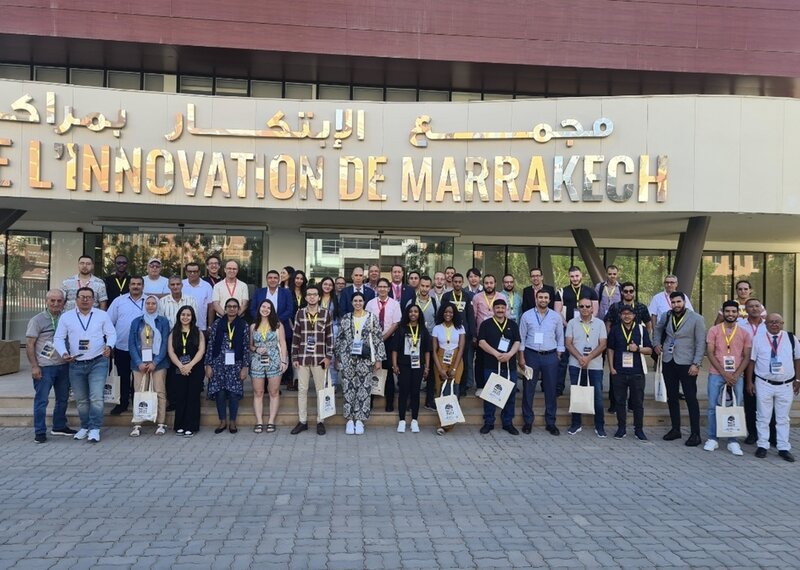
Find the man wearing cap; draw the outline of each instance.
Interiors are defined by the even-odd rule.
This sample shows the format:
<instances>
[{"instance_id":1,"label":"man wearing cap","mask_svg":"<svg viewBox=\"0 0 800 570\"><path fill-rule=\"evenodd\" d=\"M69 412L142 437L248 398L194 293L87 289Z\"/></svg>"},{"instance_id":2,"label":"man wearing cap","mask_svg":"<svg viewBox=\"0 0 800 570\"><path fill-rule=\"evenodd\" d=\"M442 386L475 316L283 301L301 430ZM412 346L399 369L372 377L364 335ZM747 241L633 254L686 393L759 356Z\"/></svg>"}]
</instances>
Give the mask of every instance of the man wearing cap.
<instances>
[{"instance_id":1,"label":"man wearing cap","mask_svg":"<svg viewBox=\"0 0 800 570\"><path fill-rule=\"evenodd\" d=\"M161 275L162 264L160 258L154 257L148 260L147 274L144 278L144 289L143 293L145 296L154 295L159 298L163 297L169 294L168 279Z\"/></svg>"}]
</instances>

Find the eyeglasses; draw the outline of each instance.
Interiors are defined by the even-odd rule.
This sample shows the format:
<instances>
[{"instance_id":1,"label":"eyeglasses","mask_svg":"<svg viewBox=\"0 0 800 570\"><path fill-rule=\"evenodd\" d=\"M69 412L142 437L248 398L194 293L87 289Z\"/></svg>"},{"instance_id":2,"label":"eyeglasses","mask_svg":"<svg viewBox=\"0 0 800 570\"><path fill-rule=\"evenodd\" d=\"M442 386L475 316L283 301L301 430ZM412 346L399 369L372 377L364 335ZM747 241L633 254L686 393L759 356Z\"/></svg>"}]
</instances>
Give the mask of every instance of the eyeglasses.
<instances>
[{"instance_id":1,"label":"eyeglasses","mask_svg":"<svg viewBox=\"0 0 800 570\"><path fill-rule=\"evenodd\" d=\"M665 281L664 283L665 285L668 284L677 285L677 281Z\"/></svg>"},{"instance_id":2,"label":"eyeglasses","mask_svg":"<svg viewBox=\"0 0 800 570\"><path fill-rule=\"evenodd\" d=\"M622 293L633 293L636 291L633 289L624 289L623 288Z\"/></svg>"},{"instance_id":3,"label":"eyeglasses","mask_svg":"<svg viewBox=\"0 0 800 570\"><path fill-rule=\"evenodd\" d=\"M784 324L784 321L780 320L767 320L766 323L769 324L780 324L778 325Z\"/></svg>"},{"instance_id":4,"label":"eyeglasses","mask_svg":"<svg viewBox=\"0 0 800 570\"><path fill-rule=\"evenodd\" d=\"M592 306L590 305L579 305L579 308L592 308Z\"/></svg>"},{"instance_id":5,"label":"eyeglasses","mask_svg":"<svg viewBox=\"0 0 800 570\"><path fill-rule=\"evenodd\" d=\"M119 260L114 263L117 265L127 265L128 263L128 261L126 260Z\"/></svg>"}]
</instances>

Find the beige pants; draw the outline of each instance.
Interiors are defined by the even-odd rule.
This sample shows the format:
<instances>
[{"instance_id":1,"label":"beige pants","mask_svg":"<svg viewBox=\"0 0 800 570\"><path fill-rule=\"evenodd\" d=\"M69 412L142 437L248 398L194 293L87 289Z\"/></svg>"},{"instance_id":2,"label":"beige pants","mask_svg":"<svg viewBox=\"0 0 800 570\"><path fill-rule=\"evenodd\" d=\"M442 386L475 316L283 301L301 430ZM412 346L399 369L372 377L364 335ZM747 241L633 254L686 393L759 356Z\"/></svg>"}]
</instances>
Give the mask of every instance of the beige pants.
<instances>
[{"instance_id":1,"label":"beige pants","mask_svg":"<svg viewBox=\"0 0 800 570\"><path fill-rule=\"evenodd\" d=\"M158 403L157 424L165 424L166 408L166 394L165 385L167 369L157 370L150 374L152 384L151 389L157 393ZM144 374L138 371L133 371L134 383L134 392L140 392L144 391Z\"/></svg>"},{"instance_id":2,"label":"beige pants","mask_svg":"<svg viewBox=\"0 0 800 570\"><path fill-rule=\"evenodd\" d=\"M325 371L322 366L300 366L295 369L297 374L298 384L298 410L299 422L303 423L307 423L308 419L307 410L307 400L309 385L309 378L313 377L315 393L324 388L325 381Z\"/></svg>"}]
</instances>

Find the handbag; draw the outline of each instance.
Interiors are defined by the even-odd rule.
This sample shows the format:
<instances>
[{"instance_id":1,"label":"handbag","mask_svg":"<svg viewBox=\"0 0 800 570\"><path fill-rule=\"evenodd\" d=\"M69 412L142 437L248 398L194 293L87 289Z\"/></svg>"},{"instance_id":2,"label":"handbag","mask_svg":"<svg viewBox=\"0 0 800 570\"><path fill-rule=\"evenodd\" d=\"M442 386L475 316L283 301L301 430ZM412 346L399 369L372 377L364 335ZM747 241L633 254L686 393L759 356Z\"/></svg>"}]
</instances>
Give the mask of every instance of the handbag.
<instances>
[{"instance_id":1,"label":"handbag","mask_svg":"<svg viewBox=\"0 0 800 570\"><path fill-rule=\"evenodd\" d=\"M594 398L595 388L591 385L589 380L588 369L580 369L579 374L578 383L570 386L570 403L569 412L580 414L595 414ZM581 379L584 374L585 371L586 382L585 386L581 384Z\"/></svg>"},{"instance_id":2,"label":"handbag","mask_svg":"<svg viewBox=\"0 0 800 570\"><path fill-rule=\"evenodd\" d=\"M330 370L326 369L325 383L325 387L318 391L317 394L318 422L323 420L336 414L335 390L331 382L330 374Z\"/></svg>"},{"instance_id":3,"label":"handbag","mask_svg":"<svg viewBox=\"0 0 800 570\"><path fill-rule=\"evenodd\" d=\"M140 392L135 392L134 397L134 402L132 423L138 424L145 422L155 422L157 418L158 404L158 397L156 392L152 390L152 378L149 373L144 376L145 379L144 390Z\"/></svg>"},{"instance_id":4,"label":"handbag","mask_svg":"<svg viewBox=\"0 0 800 570\"><path fill-rule=\"evenodd\" d=\"M385 369L381 369L376 371L374 369L371 374L371 395L376 396L385 396L385 385L388 371Z\"/></svg>"},{"instance_id":5,"label":"handbag","mask_svg":"<svg viewBox=\"0 0 800 570\"><path fill-rule=\"evenodd\" d=\"M448 382L447 380L442 383L441 396L435 399L435 404L440 421L441 426L449 426L458 423L465 423L465 419L459 404L458 397L454 395L455 383L452 379L449 381L451 385L451 395L444 396L445 388Z\"/></svg>"},{"instance_id":6,"label":"handbag","mask_svg":"<svg viewBox=\"0 0 800 570\"><path fill-rule=\"evenodd\" d=\"M654 399L658 402L667 402L667 397L666 386L662 370L662 356L659 355L654 376Z\"/></svg>"},{"instance_id":7,"label":"handbag","mask_svg":"<svg viewBox=\"0 0 800 570\"><path fill-rule=\"evenodd\" d=\"M120 404L121 392L120 388L121 380L115 365L107 378L104 387L104 403L119 405Z\"/></svg>"},{"instance_id":8,"label":"handbag","mask_svg":"<svg viewBox=\"0 0 800 570\"><path fill-rule=\"evenodd\" d=\"M727 405L729 401L725 394L729 391L727 386L723 386L715 409L717 437L726 437L730 438L747 436L744 407L737 405L736 395L734 390L730 390L731 398L731 405Z\"/></svg>"},{"instance_id":9,"label":"handbag","mask_svg":"<svg viewBox=\"0 0 800 570\"><path fill-rule=\"evenodd\" d=\"M497 373L492 373L489 377L480 395L480 398L502 409L505 405L512 392L515 387L515 383L506 378L501 375L501 366L498 361L498 369Z\"/></svg>"}]
</instances>

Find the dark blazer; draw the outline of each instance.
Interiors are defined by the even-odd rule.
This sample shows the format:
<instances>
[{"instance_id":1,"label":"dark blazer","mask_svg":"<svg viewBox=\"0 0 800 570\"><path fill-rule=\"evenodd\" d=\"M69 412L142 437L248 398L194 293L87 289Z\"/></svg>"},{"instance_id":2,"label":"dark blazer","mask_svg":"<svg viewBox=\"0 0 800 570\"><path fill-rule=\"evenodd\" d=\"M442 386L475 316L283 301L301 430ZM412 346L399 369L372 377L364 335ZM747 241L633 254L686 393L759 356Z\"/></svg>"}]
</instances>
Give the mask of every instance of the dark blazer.
<instances>
[{"instance_id":1,"label":"dark blazer","mask_svg":"<svg viewBox=\"0 0 800 570\"><path fill-rule=\"evenodd\" d=\"M413 288L409 285L403 284L402 286L401 299L396 299L400 304L401 307L405 307L407 303L410 299L414 298L415 292ZM390 284L389 296L394 299L394 292L393 285Z\"/></svg>"},{"instance_id":2,"label":"dark blazer","mask_svg":"<svg viewBox=\"0 0 800 570\"><path fill-rule=\"evenodd\" d=\"M466 290L462 289L463 296L463 300L466 304L465 309L461 314L463 327L467 336L467 342L471 342L471 338L477 336L477 331L474 330L475 319L472 304L473 294ZM453 304L453 290L443 293L441 301L441 305L449 304Z\"/></svg>"},{"instance_id":3,"label":"dark blazer","mask_svg":"<svg viewBox=\"0 0 800 570\"><path fill-rule=\"evenodd\" d=\"M340 311L342 315L353 312L352 300L355 290L353 285L348 285L342 292L340 302ZM376 297L376 292L364 284L362 287L362 291L364 296L365 304Z\"/></svg>"},{"instance_id":4,"label":"dark blazer","mask_svg":"<svg viewBox=\"0 0 800 570\"><path fill-rule=\"evenodd\" d=\"M295 303L291 292L287 289L279 286L277 290L278 301L278 305L275 309L279 320L284 326L286 335L290 334L292 329L291 321L294 316L295 308ZM259 306L267 297L268 288L264 287L255 290L250 309L252 319L255 320Z\"/></svg>"},{"instance_id":5,"label":"dark blazer","mask_svg":"<svg viewBox=\"0 0 800 570\"><path fill-rule=\"evenodd\" d=\"M536 300L533 293L533 286L528 286L523 289L522 298L522 313L536 306ZM556 293L555 288L549 285L543 284L542 290L550 292L550 301L548 306L550 309L554 309L554 305Z\"/></svg>"}]
</instances>

